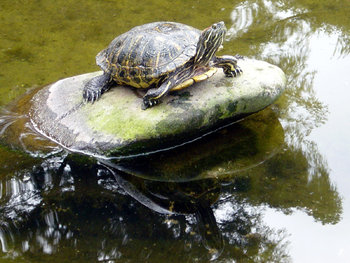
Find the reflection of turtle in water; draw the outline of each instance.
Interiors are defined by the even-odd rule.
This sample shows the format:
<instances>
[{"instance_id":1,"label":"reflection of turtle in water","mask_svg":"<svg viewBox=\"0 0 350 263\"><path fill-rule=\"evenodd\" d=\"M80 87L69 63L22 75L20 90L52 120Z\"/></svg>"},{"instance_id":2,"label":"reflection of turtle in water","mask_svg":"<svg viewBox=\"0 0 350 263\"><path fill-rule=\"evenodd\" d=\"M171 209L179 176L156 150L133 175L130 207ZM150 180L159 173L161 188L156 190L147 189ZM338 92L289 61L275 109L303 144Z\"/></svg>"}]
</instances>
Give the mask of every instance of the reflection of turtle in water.
<instances>
[{"instance_id":1,"label":"reflection of turtle in water","mask_svg":"<svg viewBox=\"0 0 350 263\"><path fill-rule=\"evenodd\" d=\"M202 242L209 252L212 259L219 257L223 250L224 244L223 238L220 230L218 227L211 205L216 202L221 192L221 185L215 180L208 179L200 181L183 183L165 182L159 182L142 179L109 169L114 175L119 185L130 195L138 201L149 208L157 212L165 214L195 214L197 221L197 227L202 238Z\"/></svg>"},{"instance_id":2,"label":"reflection of turtle in water","mask_svg":"<svg viewBox=\"0 0 350 263\"><path fill-rule=\"evenodd\" d=\"M230 77L239 75L242 71L237 65L237 58L233 56L216 57L215 53L222 44L226 32L226 28L223 22L217 23L201 31L183 24L171 22L156 22L136 27L114 39L107 48L101 51L96 57L97 64L105 73L92 79L84 87L83 96L85 101L95 101L114 84L127 85L137 88L149 88L143 99L143 110L155 104L170 91L182 89L191 85L195 82L204 80L215 74L217 66L223 68L225 75Z\"/></svg>"}]
</instances>

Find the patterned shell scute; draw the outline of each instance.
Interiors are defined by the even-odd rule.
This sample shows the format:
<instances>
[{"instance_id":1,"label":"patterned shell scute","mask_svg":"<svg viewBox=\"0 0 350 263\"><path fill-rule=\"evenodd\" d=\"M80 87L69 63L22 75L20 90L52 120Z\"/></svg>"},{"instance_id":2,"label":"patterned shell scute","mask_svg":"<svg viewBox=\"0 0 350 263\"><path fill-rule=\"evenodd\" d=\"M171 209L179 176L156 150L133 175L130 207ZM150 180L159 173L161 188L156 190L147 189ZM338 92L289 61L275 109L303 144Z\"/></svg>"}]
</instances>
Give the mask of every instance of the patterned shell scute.
<instances>
[{"instance_id":1,"label":"patterned shell scute","mask_svg":"<svg viewBox=\"0 0 350 263\"><path fill-rule=\"evenodd\" d=\"M109 72L116 78L120 78L121 72L122 71L131 78L135 75L142 78L157 78L180 67L195 55L196 47L200 34L199 30L183 24L171 22L156 22L135 27L129 31L115 38L106 49L100 52L96 57L97 63L104 71Z\"/></svg>"}]
</instances>

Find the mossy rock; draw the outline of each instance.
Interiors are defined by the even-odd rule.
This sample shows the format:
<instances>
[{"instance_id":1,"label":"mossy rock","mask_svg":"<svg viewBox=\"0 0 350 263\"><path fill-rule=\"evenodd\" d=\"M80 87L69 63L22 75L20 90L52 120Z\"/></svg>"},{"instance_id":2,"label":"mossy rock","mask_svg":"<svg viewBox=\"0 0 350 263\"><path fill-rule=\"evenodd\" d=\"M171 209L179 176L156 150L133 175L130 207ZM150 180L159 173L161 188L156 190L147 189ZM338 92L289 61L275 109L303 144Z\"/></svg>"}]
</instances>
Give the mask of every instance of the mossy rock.
<instances>
[{"instance_id":1,"label":"mossy rock","mask_svg":"<svg viewBox=\"0 0 350 263\"><path fill-rule=\"evenodd\" d=\"M161 104L145 110L141 109L143 91L121 86L115 87L106 93L95 104L83 103L82 92L84 86L87 81L102 72L89 73L64 79L43 88L33 97L30 113L31 120L35 128L42 134L71 151L102 157L119 157L131 155L136 155L163 149L190 141L211 131L259 111L273 103L282 93L286 84L286 79L283 71L279 68L266 62L246 58L238 61L244 73L236 78L226 78L221 70L208 80L196 84L188 88L169 95L163 99Z\"/></svg>"}]
</instances>

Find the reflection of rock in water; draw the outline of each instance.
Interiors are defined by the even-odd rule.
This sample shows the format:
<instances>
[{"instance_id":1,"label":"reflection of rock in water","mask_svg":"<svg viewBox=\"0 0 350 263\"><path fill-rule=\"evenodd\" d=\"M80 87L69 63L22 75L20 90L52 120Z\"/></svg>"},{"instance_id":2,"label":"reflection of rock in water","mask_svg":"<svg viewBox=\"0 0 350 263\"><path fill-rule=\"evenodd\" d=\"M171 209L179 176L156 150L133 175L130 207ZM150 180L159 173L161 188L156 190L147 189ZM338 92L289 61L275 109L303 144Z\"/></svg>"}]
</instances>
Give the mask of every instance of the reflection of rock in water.
<instances>
[{"instance_id":1,"label":"reflection of rock in water","mask_svg":"<svg viewBox=\"0 0 350 263\"><path fill-rule=\"evenodd\" d=\"M284 234L264 226L260 218L260 211L254 207L267 203L274 207L307 207L321 213L329 213L322 208L327 204L339 208L336 195L328 195L326 190L331 188L324 178L314 178L316 185L318 179L323 187L317 190L298 177L301 171L293 168L295 166L302 167L299 162L307 160L299 153L294 153L291 148L288 154L282 153L276 155L271 159L245 173L222 179L208 179L191 182L174 183L168 182L156 182L118 173L118 184L108 169L95 163L76 155L55 156L37 163L30 169L19 166L16 175L1 177L0 216L0 237L2 249L0 256L12 254L16 257L29 258L34 252L39 258L51 255L59 259L68 255L74 255L84 261L96 261L96 254L101 259L128 260L133 263L146 260L174 262L197 260L207 262L208 252L201 243L200 238L208 248L217 248L209 251L210 257L216 257L221 252L220 259L230 261L235 260L239 261L264 255L271 262L279 262L285 257L287 248L284 244ZM283 185L293 185L294 192L298 192L300 198L291 203L289 198L272 198L280 193ZM313 202L313 197L309 194L311 190L318 196L323 197L317 202ZM288 175L290 170L296 170L297 174ZM221 249L224 239L225 249ZM146 205L140 205L138 201Z\"/></svg>"},{"instance_id":2,"label":"reflection of rock in water","mask_svg":"<svg viewBox=\"0 0 350 263\"><path fill-rule=\"evenodd\" d=\"M180 188L177 183L157 183L125 175L121 178L142 193L141 200L149 198L154 205L163 208L163 213L155 213L129 196L124 184L117 184L109 170L93 162L80 162L80 157L69 155L65 158L53 157L44 161L31 170L19 170L16 177L3 178L1 184L6 195L0 197L0 239L4 248L0 253L0 257L12 255L15 259L30 259L34 253L40 259L54 256L55 260L66 259L68 254L77 257L81 261L89 262L99 260L128 260L132 262L148 261L171 262L191 261L195 259L205 263L208 259L208 251L201 243L201 238L197 231L198 224L192 214L197 212L198 221L201 225L200 233L204 238L205 245L209 248L218 248L209 250L209 257L216 258L221 251L223 236L229 248L222 251L221 258L229 260L240 258L248 252L250 256L260 253L251 243L251 229L263 229L260 221L255 220L256 216L243 212L249 205L243 203L239 205L232 199L222 198L220 193L221 185L217 180L209 179L199 183L182 183ZM242 207L233 209L233 213L218 225L213 214L213 206L217 211L216 200L223 206ZM261 232L261 238L254 239L257 246L266 247L265 242L275 242ZM16 189L21 189L19 193Z\"/></svg>"},{"instance_id":3,"label":"reflection of rock in water","mask_svg":"<svg viewBox=\"0 0 350 263\"><path fill-rule=\"evenodd\" d=\"M198 181L191 183L175 183L157 182L145 180L133 177L129 175L114 171L113 173L119 185L121 185L126 192L144 205L151 209L160 213L171 214L195 214L197 219L198 229L201 235L204 246L208 249L212 259L218 258L224 249L224 244L221 232L216 222L211 206L218 198L220 194L220 184L215 180L208 180Z\"/></svg>"}]
</instances>

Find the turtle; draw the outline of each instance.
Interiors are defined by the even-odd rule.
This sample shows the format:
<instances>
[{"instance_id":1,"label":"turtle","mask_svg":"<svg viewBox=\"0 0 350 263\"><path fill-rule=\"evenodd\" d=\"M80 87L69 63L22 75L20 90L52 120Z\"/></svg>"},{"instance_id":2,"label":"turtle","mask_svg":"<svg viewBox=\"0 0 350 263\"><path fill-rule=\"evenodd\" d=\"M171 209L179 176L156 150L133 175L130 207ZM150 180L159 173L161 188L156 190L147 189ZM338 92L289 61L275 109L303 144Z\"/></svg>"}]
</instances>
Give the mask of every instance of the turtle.
<instances>
[{"instance_id":1,"label":"turtle","mask_svg":"<svg viewBox=\"0 0 350 263\"><path fill-rule=\"evenodd\" d=\"M243 73L236 61L243 57L226 55L222 56L215 56L216 51L221 47L227 31L224 22L215 23L201 31L191 26L175 22L154 22L134 27L125 33L116 37L107 48L99 52L96 57L96 64L103 70L103 74L93 78L86 83L83 89L83 98L85 102L93 102L97 100L114 85L127 85L135 88L148 89L143 98L142 109L146 109L157 104L166 95L171 91L180 90L200 81L207 79L215 74L218 68L222 68L227 77L235 77Z\"/></svg>"}]
</instances>

